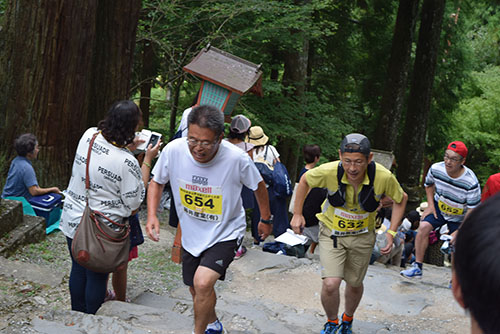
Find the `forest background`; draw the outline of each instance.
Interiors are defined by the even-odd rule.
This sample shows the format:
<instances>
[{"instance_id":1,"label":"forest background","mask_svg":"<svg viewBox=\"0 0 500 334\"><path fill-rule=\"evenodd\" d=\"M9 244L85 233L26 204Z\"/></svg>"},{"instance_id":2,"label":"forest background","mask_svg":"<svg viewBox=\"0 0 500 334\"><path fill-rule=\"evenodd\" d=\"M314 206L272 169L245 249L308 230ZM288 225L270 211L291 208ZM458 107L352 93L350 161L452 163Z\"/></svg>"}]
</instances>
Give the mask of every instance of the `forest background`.
<instances>
[{"instance_id":1,"label":"forest background","mask_svg":"<svg viewBox=\"0 0 500 334\"><path fill-rule=\"evenodd\" d=\"M243 96L232 114L241 113L250 118L253 125L261 125L278 150L292 177L302 167L301 149L304 144L319 144L323 150L322 162L337 159L339 143L345 134L357 131L368 136L375 148L394 152L396 159L395 173L414 203L422 198L422 175L431 162L441 161L447 143L453 140L463 140L469 149L466 165L476 173L483 186L490 174L500 172L500 11L495 0L402 0L398 1L376 0L269 0L229 1L91 0L87 1L43 0L0 0L0 185L2 189L10 162L15 155L12 146L14 138L23 132L33 132L39 140L41 150L35 169L41 186L57 185L64 189L68 182L77 142L86 128L97 124L114 100L131 98L139 103L143 112L145 127L162 132L167 139L175 132L183 110L192 104L201 82L181 69L204 47L209 44L262 66L264 97Z\"/></svg>"}]
</instances>

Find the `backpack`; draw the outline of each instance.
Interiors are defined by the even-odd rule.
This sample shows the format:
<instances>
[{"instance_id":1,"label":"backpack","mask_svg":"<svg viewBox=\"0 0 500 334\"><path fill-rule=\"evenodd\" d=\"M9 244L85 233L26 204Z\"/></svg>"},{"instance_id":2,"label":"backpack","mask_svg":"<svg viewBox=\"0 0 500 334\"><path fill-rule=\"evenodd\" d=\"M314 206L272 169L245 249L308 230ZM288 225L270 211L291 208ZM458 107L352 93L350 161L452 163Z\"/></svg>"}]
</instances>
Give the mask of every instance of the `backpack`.
<instances>
[{"instance_id":1,"label":"backpack","mask_svg":"<svg viewBox=\"0 0 500 334\"><path fill-rule=\"evenodd\" d=\"M182 137L182 134L183 132L186 128L182 129L179 129L172 137L169 141L169 142Z\"/></svg>"},{"instance_id":2,"label":"backpack","mask_svg":"<svg viewBox=\"0 0 500 334\"><path fill-rule=\"evenodd\" d=\"M368 164L367 172L369 179L369 185L364 185L358 196L358 201L362 209L368 212L374 212L378 208L379 202L375 198L374 190L373 187L375 176L376 167L373 161ZM339 164L337 172L338 190L333 194L327 197L329 202L331 206L338 207L343 206L345 202L346 186L345 184L341 182L344 172L341 162Z\"/></svg>"},{"instance_id":3,"label":"backpack","mask_svg":"<svg viewBox=\"0 0 500 334\"><path fill-rule=\"evenodd\" d=\"M278 161L274 166L273 175L272 173L273 179L273 191L277 197L287 197L292 195L293 191L292 184L287 170L284 164Z\"/></svg>"},{"instance_id":4,"label":"backpack","mask_svg":"<svg viewBox=\"0 0 500 334\"><path fill-rule=\"evenodd\" d=\"M274 166L269 163L266 159L268 146L266 144L266 150L264 156L264 158L260 157L257 157L256 161L254 163L262 177L263 177L265 183L271 187L273 184L273 174Z\"/></svg>"},{"instance_id":5,"label":"backpack","mask_svg":"<svg viewBox=\"0 0 500 334\"><path fill-rule=\"evenodd\" d=\"M274 166L270 165L267 161L267 153L269 145L266 145L266 150L264 154L264 158L259 157L255 162L257 168L261 174L266 184L273 188L272 189L277 197L287 197L292 195L293 191L291 180L287 171L286 167L281 162L277 162Z\"/></svg>"}]
</instances>

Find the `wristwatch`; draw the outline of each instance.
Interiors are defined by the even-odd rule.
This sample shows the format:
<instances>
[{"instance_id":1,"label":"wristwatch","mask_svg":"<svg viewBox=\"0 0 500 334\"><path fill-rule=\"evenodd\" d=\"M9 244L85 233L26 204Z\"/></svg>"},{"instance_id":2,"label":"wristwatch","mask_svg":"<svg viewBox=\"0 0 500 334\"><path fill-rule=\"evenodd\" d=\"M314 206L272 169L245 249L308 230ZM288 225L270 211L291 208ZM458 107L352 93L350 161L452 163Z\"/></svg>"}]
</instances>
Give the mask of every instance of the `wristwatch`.
<instances>
[{"instance_id":1,"label":"wristwatch","mask_svg":"<svg viewBox=\"0 0 500 334\"><path fill-rule=\"evenodd\" d=\"M261 222L268 225L273 224L273 215L271 215L269 220L266 220L261 217L260 219L260 223Z\"/></svg>"}]
</instances>

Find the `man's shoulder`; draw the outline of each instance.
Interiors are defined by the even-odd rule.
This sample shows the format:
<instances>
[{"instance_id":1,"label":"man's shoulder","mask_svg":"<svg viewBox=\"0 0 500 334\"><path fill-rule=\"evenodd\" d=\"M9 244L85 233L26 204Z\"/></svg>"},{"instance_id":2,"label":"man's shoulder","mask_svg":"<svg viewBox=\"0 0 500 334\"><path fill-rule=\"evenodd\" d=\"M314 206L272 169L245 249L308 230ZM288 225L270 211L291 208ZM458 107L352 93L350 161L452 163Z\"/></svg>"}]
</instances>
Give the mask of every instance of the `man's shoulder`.
<instances>
[{"instance_id":1,"label":"man's shoulder","mask_svg":"<svg viewBox=\"0 0 500 334\"><path fill-rule=\"evenodd\" d=\"M12 163L11 163L14 168L20 170L33 170L33 168L32 164L29 159L28 159L25 157L17 156L17 157L13 159Z\"/></svg>"}]
</instances>

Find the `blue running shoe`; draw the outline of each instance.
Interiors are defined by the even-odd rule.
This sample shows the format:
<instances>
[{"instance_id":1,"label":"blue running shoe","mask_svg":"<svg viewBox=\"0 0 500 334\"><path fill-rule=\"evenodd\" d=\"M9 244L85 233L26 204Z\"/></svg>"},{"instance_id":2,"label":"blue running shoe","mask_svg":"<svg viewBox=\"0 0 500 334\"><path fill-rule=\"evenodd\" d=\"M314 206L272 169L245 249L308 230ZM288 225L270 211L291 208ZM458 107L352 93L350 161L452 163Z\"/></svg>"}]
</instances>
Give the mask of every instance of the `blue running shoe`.
<instances>
[{"instance_id":1,"label":"blue running shoe","mask_svg":"<svg viewBox=\"0 0 500 334\"><path fill-rule=\"evenodd\" d=\"M320 331L322 332L319 334L338 334L340 329L340 325L331 322L327 322L324 326L324 329Z\"/></svg>"},{"instance_id":2,"label":"blue running shoe","mask_svg":"<svg viewBox=\"0 0 500 334\"><path fill-rule=\"evenodd\" d=\"M339 334L352 334L352 320L351 322L343 321L341 325L340 326Z\"/></svg>"},{"instance_id":3,"label":"blue running shoe","mask_svg":"<svg viewBox=\"0 0 500 334\"><path fill-rule=\"evenodd\" d=\"M223 334L224 332L224 330L222 324L219 320L216 320L216 327L217 327L220 329L208 328L205 330L205 334Z\"/></svg>"},{"instance_id":4,"label":"blue running shoe","mask_svg":"<svg viewBox=\"0 0 500 334\"><path fill-rule=\"evenodd\" d=\"M421 278L422 276L422 268L421 270L415 261L410 268L403 270L399 273L403 276L408 278L412 278L416 277Z\"/></svg>"}]
</instances>

